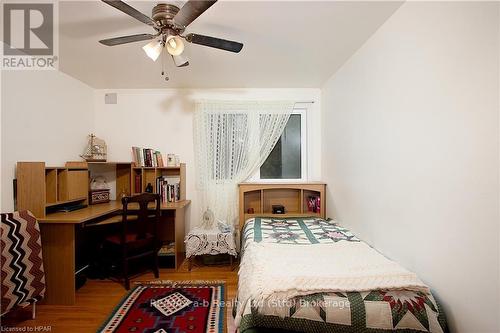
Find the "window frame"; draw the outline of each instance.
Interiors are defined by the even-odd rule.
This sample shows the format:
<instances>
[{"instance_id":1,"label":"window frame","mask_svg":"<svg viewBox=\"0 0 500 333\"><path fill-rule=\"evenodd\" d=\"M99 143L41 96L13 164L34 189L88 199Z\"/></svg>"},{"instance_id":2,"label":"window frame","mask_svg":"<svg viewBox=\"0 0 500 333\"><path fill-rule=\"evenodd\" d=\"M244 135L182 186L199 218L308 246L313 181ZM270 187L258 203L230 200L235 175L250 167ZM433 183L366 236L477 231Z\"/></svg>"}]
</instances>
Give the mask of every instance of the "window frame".
<instances>
[{"instance_id":1,"label":"window frame","mask_svg":"<svg viewBox=\"0 0 500 333\"><path fill-rule=\"evenodd\" d=\"M261 179L260 174L260 166L256 172L247 182L276 183L281 183L302 182L307 181L308 178L307 167L307 107L295 107L292 112L292 115L296 114L300 115L301 119L301 129L300 133L301 137L301 178L296 178L286 179L282 178L272 179Z\"/></svg>"}]
</instances>

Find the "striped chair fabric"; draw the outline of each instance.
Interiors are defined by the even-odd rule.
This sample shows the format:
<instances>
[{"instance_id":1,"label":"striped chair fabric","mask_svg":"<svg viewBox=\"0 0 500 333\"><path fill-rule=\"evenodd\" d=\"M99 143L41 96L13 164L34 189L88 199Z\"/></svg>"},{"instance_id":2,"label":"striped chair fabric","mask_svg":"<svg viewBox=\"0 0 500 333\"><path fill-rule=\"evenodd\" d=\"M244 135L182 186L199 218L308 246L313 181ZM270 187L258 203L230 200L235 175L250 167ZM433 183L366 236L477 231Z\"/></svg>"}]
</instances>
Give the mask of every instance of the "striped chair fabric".
<instances>
[{"instance_id":1,"label":"striped chair fabric","mask_svg":"<svg viewBox=\"0 0 500 333\"><path fill-rule=\"evenodd\" d=\"M45 291L45 279L42 256L42 252L40 232L37 220L29 211L20 211L18 212L1 214L1 315L18 306L26 306L43 298Z\"/></svg>"}]
</instances>

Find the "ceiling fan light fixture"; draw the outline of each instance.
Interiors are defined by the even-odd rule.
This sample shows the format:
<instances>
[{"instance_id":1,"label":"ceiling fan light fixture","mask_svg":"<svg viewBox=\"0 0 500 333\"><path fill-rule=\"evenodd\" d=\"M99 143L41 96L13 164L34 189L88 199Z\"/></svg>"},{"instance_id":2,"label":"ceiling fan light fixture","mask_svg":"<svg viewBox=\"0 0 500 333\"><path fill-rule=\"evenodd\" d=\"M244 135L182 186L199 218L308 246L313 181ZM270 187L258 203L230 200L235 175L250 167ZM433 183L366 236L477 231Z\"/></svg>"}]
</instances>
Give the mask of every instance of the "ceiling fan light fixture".
<instances>
[{"instance_id":1,"label":"ceiling fan light fixture","mask_svg":"<svg viewBox=\"0 0 500 333\"><path fill-rule=\"evenodd\" d=\"M142 47L146 55L154 61L156 61L161 53L163 48L163 46L161 42L157 40L155 40L151 42Z\"/></svg>"},{"instance_id":2,"label":"ceiling fan light fixture","mask_svg":"<svg viewBox=\"0 0 500 333\"><path fill-rule=\"evenodd\" d=\"M181 55L184 50L184 43L180 37L176 36L168 36L166 40L166 45L168 53L173 56L177 56Z\"/></svg>"},{"instance_id":3,"label":"ceiling fan light fixture","mask_svg":"<svg viewBox=\"0 0 500 333\"><path fill-rule=\"evenodd\" d=\"M179 67L184 67L189 65L189 61L188 60L185 56L181 55L176 56L172 55L173 60L176 66Z\"/></svg>"},{"instance_id":4,"label":"ceiling fan light fixture","mask_svg":"<svg viewBox=\"0 0 500 333\"><path fill-rule=\"evenodd\" d=\"M209 36L190 33L186 35L182 35L188 26L208 9L218 0L184 0L185 4L181 7L173 4L160 3L155 6L152 11L152 17L147 16L122 0L102 0L103 2L140 22L145 24L155 29L156 34L144 33L104 39L99 41L102 44L108 46L114 46L144 41L152 41L142 47L148 57L155 61L161 56L164 48L167 49L162 58L162 76L164 73L164 60L167 56L167 53L172 56L174 62L177 67L184 67L189 65L189 62L183 53L185 46L184 42L190 43L236 53L240 52L243 46L242 43ZM168 76L164 78L168 81Z\"/></svg>"}]
</instances>

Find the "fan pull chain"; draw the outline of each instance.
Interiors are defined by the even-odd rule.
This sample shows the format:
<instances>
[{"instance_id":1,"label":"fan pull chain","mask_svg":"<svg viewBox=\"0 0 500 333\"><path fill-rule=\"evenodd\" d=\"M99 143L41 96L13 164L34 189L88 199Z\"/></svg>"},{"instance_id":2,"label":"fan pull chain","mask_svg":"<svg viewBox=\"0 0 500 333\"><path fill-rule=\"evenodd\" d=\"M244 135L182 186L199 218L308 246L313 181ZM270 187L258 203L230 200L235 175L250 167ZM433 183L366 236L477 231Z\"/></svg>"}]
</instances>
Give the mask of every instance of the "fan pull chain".
<instances>
[{"instance_id":1,"label":"fan pull chain","mask_svg":"<svg viewBox=\"0 0 500 333\"><path fill-rule=\"evenodd\" d=\"M161 75L164 76L165 81L169 81L169 77L168 76L165 72L165 63L164 59L166 55L165 56L165 51L163 51L161 55L161 66L162 68Z\"/></svg>"}]
</instances>

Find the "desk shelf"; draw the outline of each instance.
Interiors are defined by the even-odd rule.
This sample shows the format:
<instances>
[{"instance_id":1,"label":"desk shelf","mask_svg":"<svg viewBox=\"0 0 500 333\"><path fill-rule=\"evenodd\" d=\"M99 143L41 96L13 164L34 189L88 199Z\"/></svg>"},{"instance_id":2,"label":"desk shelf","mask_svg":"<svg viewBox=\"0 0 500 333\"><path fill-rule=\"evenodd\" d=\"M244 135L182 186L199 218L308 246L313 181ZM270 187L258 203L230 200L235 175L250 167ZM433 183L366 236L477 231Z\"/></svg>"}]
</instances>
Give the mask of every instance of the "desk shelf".
<instances>
[{"instance_id":1,"label":"desk shelf","mask_svg":"<svg viewBox=\"0 0 500 333\"><path fill-rule=\"evenodd\" d=\"M145 192L146 188L149 182L153 187L153 192L158 194L159 190L157 187L156 181L158 177L169 177L178 178L180 189L180 200L186 200L186 167L185 163L181 163L179 166L171 167L132 167L130 183L131 185L132 193L136 194Z\"/></svg>"},{"instance_id":2,"label":"desk shelf","mask_svg":"<svg viewBox=\"0 0 500 333\"><path fill-rule=\"evenodd\" d=\"M45 207L52 207L66 204L75 203L76 203L80 201L86 201L88 197L84 196L82 197L78 197L73 199L61 201L46 203Z\"/></svg>"},{"instance_id":3,"label":"desk shelf","mask_svg":"<svg viewBox=\"0 0 500 333\"><path fill-rule=\"evenodd\" d=\"M16 169L17 187L16 191L17 195L17 210L29 210L38 218L45 217L49 208L67 203L80 202L84 204L88 204L88 169L81 167L47 167L44 162L18 162Z\"/></svg>"}]
</instances>

